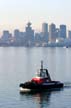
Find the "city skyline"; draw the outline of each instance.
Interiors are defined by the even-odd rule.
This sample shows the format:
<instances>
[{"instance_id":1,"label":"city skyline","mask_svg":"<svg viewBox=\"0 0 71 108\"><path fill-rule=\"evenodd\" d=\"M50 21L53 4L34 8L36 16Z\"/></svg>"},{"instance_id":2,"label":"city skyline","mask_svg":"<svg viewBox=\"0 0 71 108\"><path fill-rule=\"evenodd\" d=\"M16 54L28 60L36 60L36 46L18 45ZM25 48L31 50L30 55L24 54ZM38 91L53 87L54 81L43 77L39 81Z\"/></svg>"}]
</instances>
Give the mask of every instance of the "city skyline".
<instances>
[{"instance_id":1,"label":"city skyline","mask_svg":"<svg viewBox=\"0 0 71 108\"><path fill-rule=\"evenodd\" d=\"M12 33L11 34L9 30L5 30L4 29L3 34L0 39L0 46L19 46L34 47L34 46L41 47L39 46L44 47L62 47L66 46L67 47L71 47L71 32L69 29L68 34L68 38L67 35L67 29L66 25L62 24L61 23L58 29L54 23L52 23L49 25L47 24L49 23L42 23L42 28L41 32L37 32L33 29L35 28L32 28L32 23L30 22L28 22L25 27L25 31L21 31L18 29L14 29L13 34ZM49 30L48 27L48 25L49 26Z\"/></svg>"},{"instance_id":2,"label":"city skyline","mask_svg":"<svg viewBox=\"0 0 71 108\"><path fill-rule=\"evenodd\" d=\"M66 1L68 0L58 0L60 1L55 0L51 1L53 0L29 0L31 1L25 0L6 0L6 3L5 0L0 0L0 35L2 31L6 29L10 30L11 31L12 31L17 28L21 30L23 30L24 29L26 24L29 21L33 21L31 22L35 25L32 25L34 29L38 30L39 32L41 29L41 24L42 22L46 22L50 24L52 22L53 22L58 26L63 23L63 24L67 25L68 29L71 29L71 24L70 26L71 22L71 16L69 12L70 12L71 8L70 3L71 5L71 1L70 0Z\"/></svg>"},{"instance_id":3,"label":"city skyline","mask_svg":"<svg viewBox=\"0 0 71 108\"><path fill-rule=\"evenodd\" d=\"M71 29L67 29L67 25L63 24L64 23L58 25L60 26L58 26L53 22L50 23L50 24L47 22L42 22L41 25L41 30L39 31L35 31L37 30L33 27L33 23L29 22L28 21L24 27L23 25L23 30L20 30L20 28L16 28L12 30L12 32L8 29L3 29L2 34L1 36L0 34L0 37L2 37L4 31L8 31L10 34L14 35L14 30L19 30L19 32L25 32L25 28L26 28L28 23L30 23L30 27L32 24L32 27L34 31L34 33L40 33L44 31L50 32L48 31L50 31L50 27L51 25L55 25L55 29L58 29L56 30L60 29L60 27L61 25L66 26L66 33L68 38L68 32L71 31Z\"/></svg>"}]
</instances>

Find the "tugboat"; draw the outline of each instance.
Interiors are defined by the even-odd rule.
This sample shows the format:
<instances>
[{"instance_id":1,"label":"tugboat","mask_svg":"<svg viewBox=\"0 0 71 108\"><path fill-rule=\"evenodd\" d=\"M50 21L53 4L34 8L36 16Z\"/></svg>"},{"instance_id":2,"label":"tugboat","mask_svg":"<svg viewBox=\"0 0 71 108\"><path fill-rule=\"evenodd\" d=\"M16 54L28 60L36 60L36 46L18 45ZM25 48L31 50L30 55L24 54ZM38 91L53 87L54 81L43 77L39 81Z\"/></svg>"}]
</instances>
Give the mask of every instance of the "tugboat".
<instances>
[{"instance_id":1,"label":"tugboat","mask_svg":"<svg viewBox=\"0 0 71 108\"><path fill-rule=\"evenodd\" d=\"M63 83L62 83L59 81L52 81L49 74L48 70L43 68L43 61L41 61L41 69L40 69L38 73L37 71L37 76L31 79L33 80L29 81L28 81L24 83L22 83L18 86L20 86L20 93L26 92L39 91L40 92L41 90L41 92L45 90L51 90L63 88Z\"/></svg>"}]
</instances>

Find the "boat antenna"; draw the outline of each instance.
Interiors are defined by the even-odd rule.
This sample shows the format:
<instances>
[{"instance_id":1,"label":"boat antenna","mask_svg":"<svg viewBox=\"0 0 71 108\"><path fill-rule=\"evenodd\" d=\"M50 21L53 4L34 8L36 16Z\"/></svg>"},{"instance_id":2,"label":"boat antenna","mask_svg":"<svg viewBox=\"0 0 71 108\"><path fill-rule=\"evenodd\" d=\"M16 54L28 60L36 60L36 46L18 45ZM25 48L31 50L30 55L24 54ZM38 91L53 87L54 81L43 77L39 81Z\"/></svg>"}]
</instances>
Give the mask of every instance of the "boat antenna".
<instances>
[{"instance_id":1,"label":"boat antenna","mask_svg":"<svg viewBox=\"0 0 71 108\"><path fill-rule=\"evenodd\" d=\"M43 71L43 60L41 60L41 68Z\"/></svg>"}]
</instances>

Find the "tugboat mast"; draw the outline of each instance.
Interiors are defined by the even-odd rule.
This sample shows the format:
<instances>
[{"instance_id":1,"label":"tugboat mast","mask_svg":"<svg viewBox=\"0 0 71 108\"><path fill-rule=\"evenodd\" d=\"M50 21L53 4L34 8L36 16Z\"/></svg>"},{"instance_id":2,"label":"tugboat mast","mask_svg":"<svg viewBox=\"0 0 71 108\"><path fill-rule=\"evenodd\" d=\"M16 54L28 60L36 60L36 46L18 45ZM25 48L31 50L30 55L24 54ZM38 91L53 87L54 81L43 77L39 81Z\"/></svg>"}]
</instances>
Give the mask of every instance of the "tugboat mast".
<instances>
[{"instance_id":1,"label":"tugboat mast","mask_svg":"<svg viewBox=\"0 0 71 108\"><path fill-rule=\"evenodd\" d=\"M41 61L41 70L43 70L43 61Z\"/></svg>"}]
</instances>

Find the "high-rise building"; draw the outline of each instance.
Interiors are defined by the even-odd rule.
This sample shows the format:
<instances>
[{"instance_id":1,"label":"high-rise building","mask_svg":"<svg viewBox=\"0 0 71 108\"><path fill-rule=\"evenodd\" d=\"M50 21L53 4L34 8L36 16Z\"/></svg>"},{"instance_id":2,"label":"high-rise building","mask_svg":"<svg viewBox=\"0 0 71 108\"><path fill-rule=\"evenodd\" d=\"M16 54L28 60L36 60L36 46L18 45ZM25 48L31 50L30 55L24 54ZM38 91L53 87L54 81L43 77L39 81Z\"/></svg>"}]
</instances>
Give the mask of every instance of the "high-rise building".
<instances>
[{"instance_id":1,"label":"high-rise building","mask_svg":"<svg viewBox=\"0 0 71 108\"><path fill-rule=\"evenodd\" d=\"M17 45L19 44L20 38L20 31L17 29L15 29L14 32L14 40Z\"/></svg>"},{"instance_id":2,"label":"high-rise building","mask_svg":"<svg viewBox=\"0 0 71 108\"><path fill-rule=\"evenodd\" d=\"M56 40L56 25L52 23L49 27L49 38L50 42L55 42Z\"/></svg>"},{"instance_id":3,"label":"high-rise building","mask_svg":"<svg viewBox=\"0 0 71 108\"><path fill-rule=\"evenodd\" d=\"M67 36L66 35L66 25L60 25L60 38L64 38L64 40Z\"/></svg>"},{"instance_id":4,"label":"high-rise building","mask_svg":"<svg viewBox=\"0 0 71 108\"><path fill-rule=\"evenodd\" d=\"M68 34L68 38L71 39L71 31L69 29Z\"/></svg>"},{"instance_id":5,"label":"high-rise building","mask_svg":"<svg viewBox=\"0 0 71 108\"><path fill-rule=\"evenodd\" d=\"M17 29L15 29L14 32L14 36L17 40L18 39L20 35L20 31Z\"/></svg>"},{"instance_id":6,"label":"high-rise building","mask_svg":"<svg viewBox=\"0 0 71 108\"><path fill-rule=\"evenodd\" d=\"M31 23L29 21L26 28L25 36L26 40L26 45L33 45L34 43L34 31L31 26Z\"/></svg>"},{"instance_id":7,"label":"high-rise building","mask_svg":"<svg viewBox=\"0 0 71 108\"><path fill-rule=\"evenodd\" d=\"M42 26L42 32L44 33L48 33L48 24L47 23L43 23Z\"/></svg>"},{"instance_id":8,"label":"high-rise building","mask_svg":"<svg viewBox=\"0 0 71 108\"><path fill-rule=\"evenodd\" d=\"M3 33L2 37L2 41L6 42L9 41L10 36L11 36L9 32L10 31L4 30Z\"/></svg>"},{"instance_id":9,"label":"high-rise building","mask_svg":"<svg viewBox=\"0 0 71 108\"><path fill-rule=\"evenodd\" d=\"M58 40L60 33L60 32L59 28L56 28L56 37Z\"/></svg>"},{"instance_id":10,"label":"high-rise building","mask_svg":"<svg viewBox=\"0 0 71 108\"><path fill-rule=\"evenodd\" d=\"M44 42L48 42L48 24L47 23L43 23L42 26L42 38L43 36L42 41Z\"/></svg>"}]
</instances>

